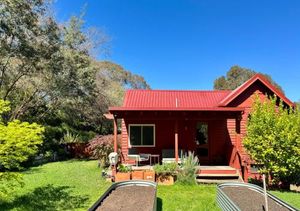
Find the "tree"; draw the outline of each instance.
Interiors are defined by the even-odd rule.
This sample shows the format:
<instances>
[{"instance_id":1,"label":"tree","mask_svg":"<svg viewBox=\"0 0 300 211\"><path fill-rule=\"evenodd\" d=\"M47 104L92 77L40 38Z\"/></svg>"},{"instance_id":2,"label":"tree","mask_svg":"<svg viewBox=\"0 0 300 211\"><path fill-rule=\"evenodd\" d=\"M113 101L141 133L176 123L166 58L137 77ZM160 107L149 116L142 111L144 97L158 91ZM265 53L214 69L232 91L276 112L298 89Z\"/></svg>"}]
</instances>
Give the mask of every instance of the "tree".
<instances>
[{"instance_id":1,"label":"tree","mask_svg":"<svg viewBox=\"0 0 300 211\"><path fill-rule=\"evenodd\" d=\"M0 54L0 97L11 102L11 110L8 116L10 119L19 118L32 108L38 108L43 105L45 98L52 99L45 95L46 82L52 77L51 73L53 61L56 57L59 49L59 39L58 26L52 18L46 18L45 14L46 10L46 5L40 0L16 1L18 0L5 0L0 2L0 41L1 45Z\"/></svg>"},{"instance_id":2,"label":"tree","mask_svg":"<svg viewBox=\"0 0 300 211\"><path fill-rule=\"evenodd\" d=\"M262 103L257 97L250 115L247 127L247 134L243 143L253 160L262 165L260 172L271 175L275 183L280 181L285 183L294 182L299 182L300 168L300 112L297 110L286 109L281 101L278 107L276 106L277 98L273 98Z\"/></svg>"},{"instance_id":3,"label":"tree","mask_svg":"<svg viewBox=\"0 0 300 211\"><path fill-rule=\"evenodd\" d=\"M225 76L222 76L218 78L214 81L214 89L217 90L233 90L235 89L249 79L254 75L258 72L256 72L250 69L240 67L240 66L235 65L234 67L233 65L227 73L225 78ZM271 76L267 75L268 74L263 74L269 81L283 93L284 93L282 89L277 83L272 80Z\"/></svg>"},{"instance_id":4,"label":"tree","mask_svg":"<svg viewBox=\"0 0 300 211\"><path fill-rule=\"evenodd\" d=\"M300 100L297 102L295 102L295 105L297 109L300 109Z\"/></svg>"},{"instance_id":5,"label":"tree","mask_svg":"<svg viewBox=\"0 0 300 211\"><path fill-rule=\"evenodd\" d=\"M41 126L35 123L22 122L18 120L13 121L5 123L1 117L4 112L8 112L10 108L8 102L0 99L0 190L0 194L6 194L11 185L21 181L20 173L15 171L22 169L21 168L20 164L36 153L38 149L38 145L42 144L44 128Z\"/></svg>"},{"instance_id":6,"label":"tree","mask_svg":"<svg viewBox=\"0 0 300 211\"><path fill-rule=\"evenodd\" d=\"M109 38L103 31L92 28L86 28L84 24L83 13L78 16L73 16L65 23L58 23L49 13L48 1L40 0L28 0L24 1L14 0L2 0L0 6L0 98L10 101L10 110L4 115L5 121L17 119L30 122L36 122L45 126L45 140L40 152L52 153L58 151L60 139L69 131L85 142L97 133L104 134L111 132L111 123L106 122L103 116L111 105L120 105L126 88L149 88L143 77L133 74L115 63L106 61L96 61L93 53L98 52L97 58L106 52L109 46Z\"/></svg>"}]
</instances>

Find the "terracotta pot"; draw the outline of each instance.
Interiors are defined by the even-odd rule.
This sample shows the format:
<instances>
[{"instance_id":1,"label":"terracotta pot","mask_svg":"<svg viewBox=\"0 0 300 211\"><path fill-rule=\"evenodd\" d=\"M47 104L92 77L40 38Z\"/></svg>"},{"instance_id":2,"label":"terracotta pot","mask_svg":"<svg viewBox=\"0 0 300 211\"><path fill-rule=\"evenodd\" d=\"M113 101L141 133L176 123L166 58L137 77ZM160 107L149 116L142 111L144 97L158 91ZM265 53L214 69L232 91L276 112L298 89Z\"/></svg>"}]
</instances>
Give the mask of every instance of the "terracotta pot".
<instances>
[{"instance_id":1,"label":"terracotta pot","mask_svg":"<svg viewBox=\"0 0 300 211\"><path fill-rule=\"evenodd\" d=\"M173 185L174 183L174 177L170 175L158 175L156 181L158 184L163 185Z\"/></svg>"},{"instance_id":2,"label":"terracotta pot","mask_svg":"<svg viewBox=\"0 0 300 211\"><path fill-rule=\"evenodd\" d=\"M133 171L132 174L132 180L143 180L144 178L144 172L142 171Z\"/></svg>"},{"instance_id":3,"label":"terracotta pot","mask_svg":"<svg viewBox=\"0 0 300 211\"><path fill-rule=\"evenodd\" d=\"M125 172L117 172L115 178L115 182L125 181L130 180L130 177L131 173L129 172L123 173Z\"/></svg>"},{"instance_id":4,"label":"terracotta pot","mask_svg":"<svg viewBox=\"0 0 300 211\"><path fill-rule=\"evenodd\" d=\"M144 180L153 181L154 183L155 179L155 172L153 171L145 171L144 174Z\"/></svg>"}]
</instances>

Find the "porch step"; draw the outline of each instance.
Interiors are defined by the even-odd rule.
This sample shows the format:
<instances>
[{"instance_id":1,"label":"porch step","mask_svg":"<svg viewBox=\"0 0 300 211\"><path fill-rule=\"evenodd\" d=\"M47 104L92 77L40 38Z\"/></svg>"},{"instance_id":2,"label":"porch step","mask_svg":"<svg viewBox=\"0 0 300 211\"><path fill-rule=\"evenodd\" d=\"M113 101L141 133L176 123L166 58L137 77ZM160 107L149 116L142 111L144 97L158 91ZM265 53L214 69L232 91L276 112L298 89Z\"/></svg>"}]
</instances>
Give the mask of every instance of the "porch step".
<instances>
[{"instance_id":1,"label":"porch step","mask_svg":"<svg viewBox=\"0 0 300 211\"><path fill-rule=\"evenodd\" d=\"M239 177L239 173L236 169L229 166L200 166L198 167L197 176L200 177Z\"/></svg>"},{"instance_id":2,"label":"porch step","mask_svg":"<svg viewBox=\"0 0 300 211\"><path fill-rule=\"evenodd\" d=\"M239 178L233 179L235 178L221 179L215 179L217 178L213 179L212 178L208 179L205 179L201 178L203 179L196 179L197 183L199 184L203 183L201 184L205 183L203 184L217 184L227 182L243 182L243 180Z\"/></svg>"},{"instance_id":3,"label":"porch step","mask_svg":"<svg viewBox=\"0 0 300 211\"><path fill-rule=\"evenodd\" d=\"M205 174L201 173L200 175L198 172L197 177L198 177L201 178L199 177L203 178L201 177L207 178L205 177L216 178L238 178L240 175L236 172L234 173L221 173L209 174Z\"/></svg>"},{"instance_id":4,"label":"porch step","mask_svg":"<svg viewBox=\"0 0 300 211\"><path fill-rule=\"evenodd\" d=\"M197 174L196 179L198 183L212 183L216 184L226 182L243 182L237 169L233 168L229 166L200 166L199 165Z\"/></svg>"}]
</instances>

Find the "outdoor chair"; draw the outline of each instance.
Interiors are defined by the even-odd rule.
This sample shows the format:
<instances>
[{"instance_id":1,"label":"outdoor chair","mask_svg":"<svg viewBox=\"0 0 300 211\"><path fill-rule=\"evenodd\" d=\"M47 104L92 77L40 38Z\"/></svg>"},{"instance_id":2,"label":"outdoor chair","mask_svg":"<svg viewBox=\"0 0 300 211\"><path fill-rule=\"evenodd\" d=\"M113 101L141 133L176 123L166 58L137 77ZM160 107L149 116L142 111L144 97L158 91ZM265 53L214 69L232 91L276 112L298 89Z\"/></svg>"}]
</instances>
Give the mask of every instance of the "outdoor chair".
<instances>
[{"instance_id":1,"label":"outdoor chair","mask_svg":"<svg viewBox=\"0 0 300 211\"><path fill-rule=\"evenodd\" d=\"M136 167L137 166L138 166L140 162L149 161L150 157L151 154L142 153L138 153L138 152L136 148L129 148L128 151L128 159L135 160Z\"/></svg>"},{"instance_id":2,"label":"outdoor chair","mask_svg":"<svg viewBox=\"0 0 300 211\"><path fill-rule=\"evenodd\" d=\"M162 163L169 163L176 162L175 155L175 149L163 149L162 152ZM178 150L178 163L181 163L182 161L182 156L184 155L184 151L182 150Z\"/></svg>"}]
</instances>

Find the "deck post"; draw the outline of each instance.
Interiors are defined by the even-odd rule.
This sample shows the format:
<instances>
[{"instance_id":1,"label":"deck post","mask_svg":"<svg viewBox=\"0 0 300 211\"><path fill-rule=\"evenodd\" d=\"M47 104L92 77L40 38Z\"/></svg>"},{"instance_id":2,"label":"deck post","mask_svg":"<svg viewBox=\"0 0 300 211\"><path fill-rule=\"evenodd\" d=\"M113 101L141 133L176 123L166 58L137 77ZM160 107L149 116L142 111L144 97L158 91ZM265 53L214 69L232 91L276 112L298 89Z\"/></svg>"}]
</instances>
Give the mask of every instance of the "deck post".
<instances>
[{"instance_id":1,"label":"deck post","mask_svg":"<svg viewBox=\"0 0 300 211\"><path fill-rule=\"evenodd\" d=\"M114 152L118 153L117 152L117 120L116 116L113 116L114 133ZM115 181L115 177L117 172L117 165L118 164L112 166L112 175Z\"/></svg>"},{"instance_id":2,"label":"deck post","mask_svg":"<svg viewBox=\"0 0 300 211\"><path fill-rule=\"evenodd\" d=\"M178 162L178 120L176 120L175 123L175 160L177 164Z\"/></svg>"},{"instance_id":3,"label":"deck post","mask_svg":"<svg viewBox=\"0 0 300 211\"><path fill-rule=\"evenodd\" d=\"M113 120L114 124L114 152L117 152L117 118L114 116Z\"/></svg>"}]
</instances>

